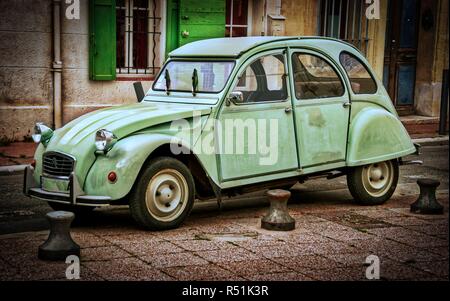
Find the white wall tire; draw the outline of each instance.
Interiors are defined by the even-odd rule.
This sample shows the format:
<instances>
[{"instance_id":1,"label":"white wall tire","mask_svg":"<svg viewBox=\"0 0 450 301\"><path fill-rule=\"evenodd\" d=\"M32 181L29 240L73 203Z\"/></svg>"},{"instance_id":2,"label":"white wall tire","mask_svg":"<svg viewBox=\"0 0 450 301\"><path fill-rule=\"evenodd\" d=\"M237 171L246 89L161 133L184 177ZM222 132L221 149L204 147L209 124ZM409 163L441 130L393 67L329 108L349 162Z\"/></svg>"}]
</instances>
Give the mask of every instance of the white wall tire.
<instances>
[{"instance_id":1,"label":"white wall tire","mask_svg":"<svg viewBox=\"0 0 450 301\"><path fill-rule=\"evenodd\" d=\"M347 179L348 187L354 199L358 202L364 205L379 205L385 203L393 194L397 186L399 174L399 169L397 160L393 160L389 161L386 161L353 168L348 172Z\"/></svg>"},{"instance_id":2,"label":"white wall tire","mask_svg":"<svg viewBox=\"0 0 450 301\"><path fill-rule=\"evenodd\" d=\"M142 226L150 230L163 230L175 228L179 226L189 214L193 205L195 193L194 181L188 168L181 162L173 158L167 157L159 157L152 160L145 166L141 172L134 188L132 197L130 201L130 212L135 221Z\"/></svg>"}]
</instances>

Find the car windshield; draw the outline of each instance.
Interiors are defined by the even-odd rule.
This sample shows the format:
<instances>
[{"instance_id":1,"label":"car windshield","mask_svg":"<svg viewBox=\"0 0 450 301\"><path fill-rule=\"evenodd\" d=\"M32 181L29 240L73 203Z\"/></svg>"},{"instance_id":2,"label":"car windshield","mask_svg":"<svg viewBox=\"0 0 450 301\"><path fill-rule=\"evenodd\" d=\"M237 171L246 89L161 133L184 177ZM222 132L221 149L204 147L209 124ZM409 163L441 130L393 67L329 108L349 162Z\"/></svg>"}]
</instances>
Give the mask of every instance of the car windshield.
<instances>
[{"instance_id":1,"label":"car windshield","mask_svg":"<svg viewBox=\"0 0 450 301\"><path fill-rule=\"evenodd\" d=\"M232 61L169 61L159 75L153 86L153 90L165 91L167 87L169 91L192 92L192 78L194 70L197 70L198 81L197 92L216 93L222 91L233 69L235 63ZM169 79L169 87L166 86L166 80Z\"/></svg>"}]
</instances>

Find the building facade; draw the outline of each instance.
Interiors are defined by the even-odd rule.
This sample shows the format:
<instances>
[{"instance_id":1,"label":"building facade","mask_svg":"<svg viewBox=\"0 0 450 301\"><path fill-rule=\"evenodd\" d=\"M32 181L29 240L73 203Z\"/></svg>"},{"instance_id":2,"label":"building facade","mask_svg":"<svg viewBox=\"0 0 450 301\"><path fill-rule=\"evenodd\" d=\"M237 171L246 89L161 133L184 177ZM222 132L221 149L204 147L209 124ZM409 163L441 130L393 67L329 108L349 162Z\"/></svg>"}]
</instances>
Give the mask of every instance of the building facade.
<instances>
[{"instance_id":1,"label":"building facade","mask_svg":"<svg viewBox=\"0 0 450 301\"><path fill-rule=\"evenodd\" d=\"M148 89L170 51L189 42L201 39L228 36L232 37L241 36L279 35L295 36L318 35L338 38L353 44L364 53L385 85L400 115L416 115L434 117L439 115L443 70L448 68L448 0L382 0L376 1L352 0L152 0L0 0L0 138L2 142L29 139L33 123L40 121L58 127L82 114L97 109L136 101L132 83L140 80Z\"/></svg>"}]
</instances>

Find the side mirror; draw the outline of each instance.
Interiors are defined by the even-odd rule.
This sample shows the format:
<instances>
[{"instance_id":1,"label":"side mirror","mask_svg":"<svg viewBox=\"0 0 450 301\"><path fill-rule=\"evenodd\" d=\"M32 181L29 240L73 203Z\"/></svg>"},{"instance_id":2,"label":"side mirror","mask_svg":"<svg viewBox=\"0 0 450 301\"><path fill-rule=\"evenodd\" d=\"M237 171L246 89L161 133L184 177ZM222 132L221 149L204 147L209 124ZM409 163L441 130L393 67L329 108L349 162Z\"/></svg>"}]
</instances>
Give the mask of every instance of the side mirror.
<instances>
[{"instance_id":1,"label":"side mirror","mask_svg":"<svg viewBox=\"0 0 450 301\"><path fill-rule=\"evenodd\" d=\"M228 98L229 101L231 101L236 104L240 104L244 102L244 100L243 93L240 91L234 91L232 92L231 92Z\"/></svg>"},{"instance_id":2,"label":"side mirror","mask_svg":"<svg viewBox=\"0 0 450 301\"><path fill-rule=\"evenodd\" d=\"M145 95L145 93L141 82L134 82L133 84L137 99L138 102L140 102L144 99Z\"/></svg>"}]
</instances>

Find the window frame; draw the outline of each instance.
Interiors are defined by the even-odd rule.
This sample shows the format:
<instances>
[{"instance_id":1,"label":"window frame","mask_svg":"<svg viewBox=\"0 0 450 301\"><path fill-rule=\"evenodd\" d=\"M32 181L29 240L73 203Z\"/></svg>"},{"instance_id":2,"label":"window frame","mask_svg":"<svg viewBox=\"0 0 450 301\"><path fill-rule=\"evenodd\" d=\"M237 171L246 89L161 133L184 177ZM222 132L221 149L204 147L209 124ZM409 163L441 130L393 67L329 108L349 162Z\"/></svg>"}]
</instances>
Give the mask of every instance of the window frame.
<instances>
[{"instance_id":1,"label":"window frame","mask_svg":"<svg viewBox=\"0 0 450 301\"><path fill-rule=\"evenodd\" d=\"M325 101L331 99L344 97L347 93L347 86L344 80L343 75L337 67L337 64L333 61L314 51L307 51L303 49L292 49L290 53L291 53L290 58L290 62L292 69L292 73L291 77L293 86L292 88L294 93L293 93L296 100L302 103L306 101ZM329 64L338 77L340 81L343 88L343 93L338 96L334 96L319 98L314 98L302 99L297 97L297 93L295 83L294 73L294 69L293 62L294 56L299 54L304 54L314 56L319 58L323 60Z\"/></svg>"},{"instance_id":2,"label":"window frame","mask_svg":"<svg viewBox=\"0 0 450 301\"><path fill-rule=\"evenodd\" d=\"M125 18L124 23L125 28L124 39L124 67L118 67L116 61L115 63L116 75L118 80L124 80L133 79L137 77L148 80L153 80L161 69L163 53L161 50L161 45L165 44L163 32L165 30L164 21L165 1L161 1L157 0L154 19L158 23L155 28L159 27L160 31L150 31L150 27L153 27L152 23L152 18L148 17L148 22L147 27L149 31L147 34L148 35L147 46L147 65L150 65L153 59L155 61L155 65L144 68L135 68L133 63L134 43L133 34L134 36L134 11L135 9L148 11L150 13L153 9L153 0L146 0L148 4L148 8L137 8L134 3L134 0L124 0L124 7L120 6L116 1L115 9L124 11ZM152 33L155 38L155 45L154 47L151 35ZM153 56L153 46L155 49L154 59ZM117 12L115 22L117 23ZM115 34L117 34L118 26ZM130 66L125 66L129 63ZM126 33L130 30L129 34Z\"/></svg>"},{"instance_id":3,"label":"window frame","mask_svg":"<svg viewBox=\"0 0 450 301\"><path fill-rule=\"evenodd\" d=\"M197 91L198 94L218 94L222 92L223 92L231 78L234 70L236 66L236 60L230 59L219 59L209 60L205 59L203 60L197 59L199 60L191 59L186 60L184 59L178 59L174 58L176 59L170 59L166 61L164 65L160 68L160 70L154 80L151 87L152 91L164 92L167 90L161 89L155 89L155 85L161 76L163 76L163 72L162 72L170 62L180 61L183 62L213 62L211 63L218 62L229 62L233 64L229 77L220 91ZM180 90L176 90L170 89L169 93L170 92L174 92L187 93L192 94L192 91Z\"/></svg>"},{"instance_id":4,"label":"window frame","mask_svg":"<svg viewBox=\"0 0 450 301\"><path fill-rule=\"evenodd\" d=\"M376 79L372 71L368 66L368 65L363 62L359 57L348 51L344 50L339 53L339 63L341 66L348 81L350 88L351 93L355 95L376 95L379 91L380 88ZM371 93L357 93L353 91L351 78L350 77L346 69L342 63L341 58L342 54L347 54L356 59L365 69L369 75L371 79L375 85L375 92Z\"/></svg>"},{"instance_id":5,"label":"window frame","mask_svg":"<svg viewBox=\"0 0 450 301\"><path fill-rule=\"evenodd\" d=\"M262 57L267 56L283 55L284 59L284 77L286 88L286 98L282 100L261 101L257 102L250 102L236 103L232 101L233 105L237 106L254 105L260 105L277 103L281 103L290 101L291 96L290 87L288 59L286 48L278 48L267 51L257 53L247 59L241 66L237 72L235 77L232 82L229 90L228 95L233 92L235 88L239 86L240 77L247 69L253 62Z\"/></svg>"},{"instance_id":6,"label":"window frame","mask_svg":"<svg viewBox=\"0 0 450 301\"><path fill-rule=\"evenodd\" d=\"M230 31L230 35L227 37L233 37L232 31L234 26L234 28L246 28L247 32L246 36L251 36L252 27L253 9L253 0L248 0L247 5L247 25L234 25L233 22L233 12L234 0L231 0L230 15L230 24L225 23L225 32L228 28Z\"/></svg>"}]
</instances>

